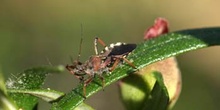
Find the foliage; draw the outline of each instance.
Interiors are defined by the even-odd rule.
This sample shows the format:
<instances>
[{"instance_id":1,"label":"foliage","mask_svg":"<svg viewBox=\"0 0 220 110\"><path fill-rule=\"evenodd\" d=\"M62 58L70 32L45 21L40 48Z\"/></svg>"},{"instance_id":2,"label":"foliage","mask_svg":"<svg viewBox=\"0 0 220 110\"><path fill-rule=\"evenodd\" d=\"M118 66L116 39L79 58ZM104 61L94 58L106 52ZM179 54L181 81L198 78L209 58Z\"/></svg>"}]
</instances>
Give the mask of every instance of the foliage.
<instances>
[{"instance_id":1,"label":"foliage","mask_svg":"<svg viewBox=\"0 0 220 110\"><path fill-rule=\"evenodd\" d=\"M0 90L0 104L3 109L9 109L12 105L14 109L21 108L26 110L30 110L36 108L38 101L38 97L52 103L52 109L73 109L80 105L85 99L82 95L82 90L83 86L81 84L64 96L63 92L47 89L43 89L42 86L48 73L55 73L63 71L63 66L51 67L47 66L29 69L22 72L15 76L13 76L6 81L6 89L3 82L3 78L1 75ZM203 48L220 44L220 28L216 27L217 28L206 28L187 30L179 31L162 35L159 37L140 43L134 51L127 58L139 69L144 67L155 62L163 60L170 57L178 55L182 53ZM105 86L107 86L137 71L125 63L125 64L119 66L110 74L104 75L105 81ZM152 95L156 97L155 101L158 102L155 106L150 106L154 107L161 102L166 106L168 97L167 98L166 88L164 88L163 80L160 77L160 73L156 73L155 77L157 80L151 92ZM95 80L87 86L87 93L86 98L97 92L102 89L101 82L97 77ZM145 102L152 103L152 99ZM146 104L144 107L149 108Z\"/></svg>"}]
</instances>

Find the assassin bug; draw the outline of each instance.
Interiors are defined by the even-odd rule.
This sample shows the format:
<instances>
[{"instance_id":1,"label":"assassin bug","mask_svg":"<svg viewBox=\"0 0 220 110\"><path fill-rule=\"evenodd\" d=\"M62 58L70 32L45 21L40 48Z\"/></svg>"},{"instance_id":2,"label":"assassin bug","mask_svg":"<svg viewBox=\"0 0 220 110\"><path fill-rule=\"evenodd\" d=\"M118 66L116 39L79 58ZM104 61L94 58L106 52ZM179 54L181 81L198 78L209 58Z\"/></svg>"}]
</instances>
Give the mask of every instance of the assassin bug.
<instances>
[{"instance_id":1,"label":"assassin bug","mask_svg":"<svg viewBox=\"0 0 220 110\"><path fill-rule=\"evenodd\" d=\"M86 87L93 79L95 75L98 75L99 77L102 81L102 87L104 87L105 82L103 77L102 76L103 73L108 73L114 70L117 65L123 60L128 63L128 64L134 68L136 67L128 60L125 57L136 48L136 44L128 44L119 42L114 44L110 44L110 46L106 46L106 44L99 38L95 38L94 43L95 55L90 56L88 60L83 63L79 61L79 59L81 52L81 48L82 40L81 38L79 54L78 55L77 60L74 61L72 65L67 65L66 68L69 72L77 77L81 81L83 81L83 92L84 98L86 95ZM97 43L100 43L103 47L104 45L104 50L100 52L100 54L99 55L98 50ZM85 78L86 75L88 75L86 79Z\"/></svg>"}]
</instances>

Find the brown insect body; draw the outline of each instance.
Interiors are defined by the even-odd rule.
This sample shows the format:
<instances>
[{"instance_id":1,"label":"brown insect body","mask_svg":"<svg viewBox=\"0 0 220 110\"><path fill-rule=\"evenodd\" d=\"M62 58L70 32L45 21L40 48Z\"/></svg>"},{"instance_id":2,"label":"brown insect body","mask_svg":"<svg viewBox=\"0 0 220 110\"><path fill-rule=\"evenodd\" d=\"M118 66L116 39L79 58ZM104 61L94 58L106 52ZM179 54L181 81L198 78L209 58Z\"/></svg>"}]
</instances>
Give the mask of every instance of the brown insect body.
<instances>
[{"instance_id":1,"label":"brown insect body","mask_svg":"<svg viewBox=\"0 0 220 110\"><path fill-rule=\"evenodd\" d=\"M69 72L74 75L84 83L83 91L84 93L84 98L86 95L86 87L93 79L95 75L99 75L98 76L102 81L102 86L106 85L105 84L104 78L102 76L103 73L110 73L121 61L122 60L126 61L129 65L135 68L135 66L125 58L130 52L136 48L136 44L130 44L120 43L120 42L113 44L109 44L111 45L107 47L103 41L101 39L97 38L96 38L94 42L95 50L96 55L90 56L88 60L83 63L82 64L79 60L80 52L78 58L76 61L74 61L72 65L67 65L66 67ZM98 42L105 47L103 51L99 54L97 50L97 42Z\"/></svg>"}]
</instances>

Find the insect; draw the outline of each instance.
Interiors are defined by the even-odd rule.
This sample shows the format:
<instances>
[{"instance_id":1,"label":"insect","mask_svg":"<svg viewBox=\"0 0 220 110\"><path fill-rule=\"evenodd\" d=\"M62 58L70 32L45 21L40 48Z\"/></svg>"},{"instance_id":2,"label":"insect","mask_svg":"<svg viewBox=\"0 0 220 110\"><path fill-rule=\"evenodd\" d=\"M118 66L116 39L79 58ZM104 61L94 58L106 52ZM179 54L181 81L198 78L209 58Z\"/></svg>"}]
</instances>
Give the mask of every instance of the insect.
<instances>
[{"instance_id":1,"label":"insect","mask_svg":"<svg viewBox=\"0 0 220 110\"><path fill-rule=\"evenodd\" d=\"M99 38L95 38L94 43L94 45L95 55L90 56L88 60L83 63L79 61L79 58L81 53L81 49L82 39L81 40L79 53L77 58L73 63L72 65L67 65L66 68L70 73L76 76L76 78L81 79L79 80L83 82L83 92L84 98L86 95L86 86L93 80L95 75L99 75L98 76L102 81L102 87L104 87L105 83L105 81L102 75L104 73L109 73L114 70L117 65L121 62L124 61L128 63L131 67L135 68L135 67L130 61L126 59L126 56L136 48L136 44L128 44L119 42L117 43L113 43L108 46ZM99 54L98 52L98 48L97 43L100 43L104 48Z\"/></svg>"}]
</instances>

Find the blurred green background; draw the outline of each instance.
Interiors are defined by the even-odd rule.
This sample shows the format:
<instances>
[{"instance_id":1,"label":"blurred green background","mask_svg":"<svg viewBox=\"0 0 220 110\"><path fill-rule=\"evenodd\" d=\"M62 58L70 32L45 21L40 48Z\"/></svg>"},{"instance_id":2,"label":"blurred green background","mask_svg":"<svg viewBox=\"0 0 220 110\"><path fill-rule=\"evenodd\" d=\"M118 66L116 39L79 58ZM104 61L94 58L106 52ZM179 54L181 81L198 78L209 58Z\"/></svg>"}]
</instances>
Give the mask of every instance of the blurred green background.
<instances>
[{"instance_id":1,"label":"blurred green background","mask_svg":"<svg viewBox=\"0 0 220 110\"><path fill-rule=\"evenodd\" d=\"M120 41L132 43L139 43L143 41L143 34L146 28L152 25L156 17L164 17L168 19L170 23L170 27L171 31L199 27L220 26L220 1L216 0L199 0L195 1L177 0L140 0L136 1L130 0L122 0L118 1L106 0L40 0L36 1L24 0L0 0L0 66L6 77L12 74L18 73L27 68L42 65L63 65L70 64L70 56L76 58L79 48L79 43L81 36L81 29L80 25L83 24L83 41L81 59L83 61L87 59L90 55L94 54L93 43L94 37L97 36L104 40L108 44L114 42ZM184 54L177 57L182 74L183 80L183 90L177 103L173 110L219 110L220 104L220 76L219 72L220 58L220 47L211 47L213 48L204 49ZM119 110L124 109L122 104L119 99L117 83L105 88L105 92L100 92L85 101L98 110L111 110L115 109ZM62 74L49 75L45 87L49 87L61 91L68 92L77 85L79 81L66 71ZM38 107L41 109L49 109L50 105L42 101Z\"/></svg>"}]
</instances>

